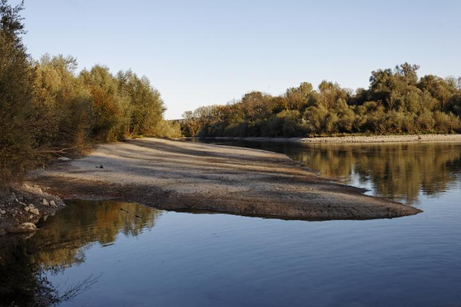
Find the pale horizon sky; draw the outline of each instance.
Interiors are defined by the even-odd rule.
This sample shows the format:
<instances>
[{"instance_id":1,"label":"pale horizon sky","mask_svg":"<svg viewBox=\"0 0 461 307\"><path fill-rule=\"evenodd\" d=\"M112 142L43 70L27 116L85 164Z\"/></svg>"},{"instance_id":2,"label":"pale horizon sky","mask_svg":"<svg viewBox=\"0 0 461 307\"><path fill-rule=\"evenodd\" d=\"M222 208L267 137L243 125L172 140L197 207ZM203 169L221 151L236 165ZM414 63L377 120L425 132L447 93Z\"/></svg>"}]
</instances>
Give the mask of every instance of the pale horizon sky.
<instances>
[{"instance_id":1,"label":"pale horizon sky","mask_svg":"<svg viewBox=\"0 0 461 307\"><path fill-rule=\"evenodd\" d=\"M90 68L95 64L107 65L113 72L131 69L139 75L146 75L160 92L167 108L166 119L180 118L183 112L203 105L222 104L242 97L245 93L255 90L277 95L306 81L316 86L323 80L334 81L347 88L367 87L371 71L407 62L421 65L420 75L432 73L444 77L461 75L461 1L369 1L258 1L254 0L212 1L158 1L136 0L132 1L106 0L26 0L24 14L27 33L24 39L29 52L36 60L45 53L71 55L78 59L79 69Z\"/></svg>"}]
</instances>

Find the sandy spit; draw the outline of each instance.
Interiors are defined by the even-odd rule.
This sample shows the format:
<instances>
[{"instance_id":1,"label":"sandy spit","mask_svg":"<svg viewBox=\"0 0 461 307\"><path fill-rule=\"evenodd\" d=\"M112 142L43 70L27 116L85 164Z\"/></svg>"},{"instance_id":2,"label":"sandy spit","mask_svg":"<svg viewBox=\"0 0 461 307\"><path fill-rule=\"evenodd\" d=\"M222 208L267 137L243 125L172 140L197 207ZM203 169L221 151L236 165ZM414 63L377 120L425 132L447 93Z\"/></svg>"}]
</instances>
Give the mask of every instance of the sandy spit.
<instances>
[{"instance_id":1,"label":"sandy spit","mask_svg":"<svg viewBox=\"0 0 461 307\"><path fill-rule=\"evenodd\" d=\"M298 138L286 138L264 137L221 137L211 138L209 139L224 140L242 140L246 141L279 142L306 143L411 143L422 142L420 143L429 142L461 142L461 134L430 134L426 135L387 135L365 136L350 136L328 137Z\"/></svg>"},{"instance_id":2,"label":"sandy spit","mask_svg":"<svg viewBox=\"0 0 461 307\"><path fill-rule=\"evenodd\" d=\"M362 195L364 190L332 182L318 176L282 154L243 148L148 138L118 143L100 145L86 157L68 162L57 163L44 170L38 170L30 174L30 180L44 189L65 199L113 199L136 202L162 209L181 211L216 212L250 216L257 216L288 219L315 220L392 218L420 213L418 209L385 199Z\"/></svg>"}]
</instances>

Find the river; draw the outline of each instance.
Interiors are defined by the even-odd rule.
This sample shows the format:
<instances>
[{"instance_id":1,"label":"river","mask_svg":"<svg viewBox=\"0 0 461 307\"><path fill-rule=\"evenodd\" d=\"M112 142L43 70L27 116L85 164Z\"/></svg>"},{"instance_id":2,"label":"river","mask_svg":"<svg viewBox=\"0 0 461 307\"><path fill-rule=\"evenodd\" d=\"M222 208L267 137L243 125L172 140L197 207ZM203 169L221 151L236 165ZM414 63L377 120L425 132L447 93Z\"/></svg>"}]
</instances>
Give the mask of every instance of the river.
<instances>
[{"instance_id":1,"label":"river","mask_svg":"<svg viewBox=\"0 0 461 307\"><path fill-rule=\"evenodd\" d=\"M289 306L461 306L461 143L451 143L356 145L302 145L286 143L224 142L228 145L242 146L281 152L324 176L349 184L369 189L369 194L393 199L418 207L423 213L403 218L362 221L334 221L312 222L256 218L217 214L194 214L162 211L136 204L106 201L102 202L76 201L68 202L68 206L40 225L40 231L28 238L5 236L0 241L0 305L41 306Z\"/></svg>"}]
</instances>

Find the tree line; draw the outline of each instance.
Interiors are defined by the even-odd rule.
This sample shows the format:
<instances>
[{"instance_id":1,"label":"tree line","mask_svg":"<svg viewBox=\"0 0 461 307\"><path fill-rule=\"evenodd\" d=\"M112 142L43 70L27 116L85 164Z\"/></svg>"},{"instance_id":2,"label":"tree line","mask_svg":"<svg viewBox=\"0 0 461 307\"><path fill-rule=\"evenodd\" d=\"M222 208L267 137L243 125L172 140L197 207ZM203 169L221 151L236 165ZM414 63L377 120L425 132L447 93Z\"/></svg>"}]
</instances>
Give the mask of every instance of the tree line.
<instances>
[{"instance_id":1,"label":"tree line","mask_svg":"<svg viewBox=\"0 0 461 307\"><path fill-rule=\"evenodd\" d=\"M0 0L0 185L18 179L27 169L35 167L49 158L51 154L68 149L79 151L94 143L121 140L128 136L148 135L162 137L180 137L180 129L178 124L172 124L164 120L163 115L165 108L159 92L154 89L146 77L140 77L130 70L112 74L107 67L98 65L76 74L77 62L75 58L71 57L45 55L39 60L32 59L22 41L25 30L20 12L24 9L24 5L10 6L7 0Z\"/></svg>"},{"instance_id":2,"label":"tree line","mask_svg":"<svg viewBox=\"0 0 461 307\"><path fill-rule=\"evenodd\" d=\"M184 112L181 124L182 133L186 136L211 137L304 137L327 136L347 134L394 134L461 133L461 78L443 78L433 75L427 75L419 78L417 74L419 66L405 63L392 69L382 69L372 72L368 89L360 88L354 91L340 87L337 83L324 81L315 90L311 83L302 83L299 87L289 88L283 95L275 96L256 91L245 94L242 99L225 105L216 105L201 107L193 111Z\"/></svg>"}]
</instances>

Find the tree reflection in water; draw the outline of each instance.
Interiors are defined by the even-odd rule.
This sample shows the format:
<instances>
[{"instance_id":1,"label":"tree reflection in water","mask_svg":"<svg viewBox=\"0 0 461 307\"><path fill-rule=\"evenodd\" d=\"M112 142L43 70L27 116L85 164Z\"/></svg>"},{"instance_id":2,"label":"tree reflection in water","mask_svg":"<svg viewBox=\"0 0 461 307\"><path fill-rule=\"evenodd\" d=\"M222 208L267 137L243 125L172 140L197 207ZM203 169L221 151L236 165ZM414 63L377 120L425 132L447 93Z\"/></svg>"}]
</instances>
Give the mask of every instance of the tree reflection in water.
<instances>
[{"instance_id":1,"label":"tree reflection in water","mask_svg":"<svg viewBox=\"0 0 461 307\"><path fill-rule=\"evenodd\" d=\"M54 285L46 278L50 274L57 274L69 267L83 263L85 259L85 251L94 244L105 246L115 242L118 235L131 236L137 236L147 229L153 228L155 224L155 219L161 215L162 211L136 204L108 201L101 202L73 201L54 217L50 217L34 236L6 236L0 237L0 306L52 306L71 299L88 289L98 281L99 276L91 275L76 284L62 285Z\"/></svg>"},{"instance_id":2,"label":"tree reflection in water","mask_svg":"<svg viewBox=\"0 0 461 307\"><path fill-rule=\"evenodd\" d=\"M417 201L420 192L429 195L435 195L448 190L450 184L456 184L460 178L459 167L461 160L461 144L449 143L425 143L421 144L376 144L346 145L307 145L302 152L291 153L295 160L303 161L306 166L317 170L324 176L335 178L341 178L350 183L358 179L361 185L370 183L376 195L405 200L408 204Z\"/></svg>"},{"instance_id":3,"label":"tree reflection in water","mask_svg":"<svg viewBox=\"0 0 461 307\"><path fill-rule=\"evenodd\" d=\"M421 192L427 195L437 195L448 190L450 185L459 184L460 175L459 171L461 162L461 143L403 143L369 144L307 144L243 141L218 141L202 140L199 142L214 143L260 149L284 153L294 160L299 161L309 168L319 172L322 176L342 180L348 184L370 187L375 195L392 198L412 204L417 201Z\"/></svg>"}]
</instances>

